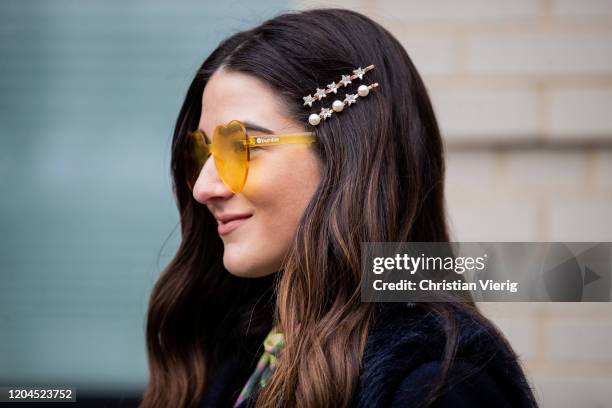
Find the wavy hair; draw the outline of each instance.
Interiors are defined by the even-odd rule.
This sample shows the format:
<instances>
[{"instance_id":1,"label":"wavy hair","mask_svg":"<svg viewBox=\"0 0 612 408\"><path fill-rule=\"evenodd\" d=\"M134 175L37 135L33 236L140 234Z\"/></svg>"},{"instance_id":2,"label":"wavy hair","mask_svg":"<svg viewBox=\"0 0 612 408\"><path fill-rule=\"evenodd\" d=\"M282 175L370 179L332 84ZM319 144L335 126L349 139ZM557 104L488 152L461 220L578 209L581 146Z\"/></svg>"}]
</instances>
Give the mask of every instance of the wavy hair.
<instances>
[{"instance_id":1,"label":"wavy hair","mask_svg":"<svg viewBox=\"0 0 612 408\"><path fill-rule=\"evenodd\" d=\"M285 407L349 406L357 388L363 351L375 313L374 304L360 302L360 241L449 241L445 212L443 143L426 87L404 48L385 28L360 13L342 9L311 9L277 16L252 29L235 34L221 42L199 68L187 92L174 129L171 166L174 192L180 214L182 239L176 255L162 273L151 295L146 329L150 377L141 407L195 406L201 398L220 358L244 337L262 340L274 324L285 334L285 348L276 371L257 398L257 407ZM380 86L364 99L316 127L318 142L312 146L322 164L321 182L302 216L279 273L256 279L234 277L222 267L223 244L216 231L216 222L206 207L195 201L185 184L182 157L187 132L198 127L202 94L210 76L220 67L259 78L285 101L286 115L306 125L311 110L302 105L302 97L356 68L374 64L376 68L366 74L367 83L379 82ZM448 329L444 365L448 371L453 358L457 335L450 310L441 303L426 306L446 320Z\"/></svg>"}]
</instances>

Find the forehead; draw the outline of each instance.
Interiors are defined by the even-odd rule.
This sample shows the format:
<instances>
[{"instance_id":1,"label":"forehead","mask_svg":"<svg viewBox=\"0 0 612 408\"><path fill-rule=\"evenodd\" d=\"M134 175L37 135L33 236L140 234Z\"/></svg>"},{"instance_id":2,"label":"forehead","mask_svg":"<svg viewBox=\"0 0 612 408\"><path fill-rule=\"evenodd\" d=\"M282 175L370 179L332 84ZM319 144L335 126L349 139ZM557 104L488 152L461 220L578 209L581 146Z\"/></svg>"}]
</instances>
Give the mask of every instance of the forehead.
<instances>
[{"instance_id":1,"label":"forehead","mask_svg":"<svg viewBox=\"0 0 612 408\"><path fill-rule=\"evenodd\" d=\"M280 97L261 80L253 76L241 73L233 72L224 69L220 69L215 72L208 81L204 90L202 98L202 108L199 125L200 129L204 130L207 135L211 135L215 126L227 123L234 119L253 122L275 130L288 126L289 120L281 110L282 106L279 101Z\"/></svg>"}]
</instances>

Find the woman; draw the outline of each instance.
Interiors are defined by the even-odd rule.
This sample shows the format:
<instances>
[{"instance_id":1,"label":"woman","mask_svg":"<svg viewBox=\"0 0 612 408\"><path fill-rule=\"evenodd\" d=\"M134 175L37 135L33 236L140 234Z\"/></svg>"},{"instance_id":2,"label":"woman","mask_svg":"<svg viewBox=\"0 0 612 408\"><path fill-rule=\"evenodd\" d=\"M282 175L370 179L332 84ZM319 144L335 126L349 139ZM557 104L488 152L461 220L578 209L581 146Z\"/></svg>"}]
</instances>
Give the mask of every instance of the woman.
<instances>
[{"instance_id":1,"label":"woman","mask_svg":"<svg viewBox=\"0 0 612 408\"><path fill-rule=\"evenodd\" d=\"M198 406L319 407L450 406L535 406L534 399L513 351L500 333L469 303L364 303L360 301L360 241L448 241L443 189L444 169L442 142L430 100L418 72L399 42L386 29L359 13L338 9L318 9L281 15L223 41L203 63L190 86L175 126L172 153L172 176L181 219L182 239L178 252L159 279L151 296L147 326L147 341L151 374L141 407Z\"/></svg>"}]
</instances>

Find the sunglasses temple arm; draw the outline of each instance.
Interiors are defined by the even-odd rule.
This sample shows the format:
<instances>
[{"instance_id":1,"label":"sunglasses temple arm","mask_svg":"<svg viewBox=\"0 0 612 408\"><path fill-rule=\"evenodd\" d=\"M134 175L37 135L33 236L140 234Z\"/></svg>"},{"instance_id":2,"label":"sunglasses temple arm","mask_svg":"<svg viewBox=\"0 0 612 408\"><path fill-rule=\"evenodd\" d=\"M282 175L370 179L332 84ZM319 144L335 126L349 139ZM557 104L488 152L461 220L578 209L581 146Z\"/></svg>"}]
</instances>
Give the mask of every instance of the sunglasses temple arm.
<instances>
[{"instance_id":1,"label":"sunglasses temple arm","mask_svg":"<svg viewBox=\"0 0 612 408\"><path fill-rule=\"evenodd\" d=\"M245 146L251 147L264 146L268 146L288 144L307 144L316 142L317 138L313 133L300 133L302 134L297 134L278 136L271 135L269 136L254 136L250 137L243 142Z\"/></svg>"}]
</instances>

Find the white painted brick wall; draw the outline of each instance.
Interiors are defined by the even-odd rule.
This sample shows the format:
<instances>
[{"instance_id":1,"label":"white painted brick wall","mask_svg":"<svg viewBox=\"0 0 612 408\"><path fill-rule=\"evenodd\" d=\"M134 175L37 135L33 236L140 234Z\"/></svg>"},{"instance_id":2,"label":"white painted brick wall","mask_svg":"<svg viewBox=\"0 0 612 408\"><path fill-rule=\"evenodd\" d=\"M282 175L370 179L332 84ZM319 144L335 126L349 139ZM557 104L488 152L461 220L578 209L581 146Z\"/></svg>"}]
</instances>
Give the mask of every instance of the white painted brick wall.
<instances>
[{"instance_id":1,"label":"white painted brick wall","mask_svg":"<svg viewBox=\"0 0 612 408\"><path fill-rule=\"evenodd\" d=\"M612 241L612 200L592 199L586 197L572 201L553 203L547 215L548 235L551 240L564 241Z\"/></svg>"},{"instance_id":2,"label":"white painted brick wall","mask_svg":"<svg viewBox=\"0 0 612 408\"><path fill-rule=\"evenodd\" d=\"M470 201L474 193L478 193L496 188L496 183L499 177L498 162L497 157L487 152L452 152L447 155L446 166L446 187L450 190L458 190L459 193L463 192L467 193L465 198Z\"/></svg>"},{"instance_id":3,"label":"white painted brick wall","mask_svg":"<svg viewBox=\"0 0 612 408\"><path fill-rule=\"evenodd\" d=\"M508 187L520 191L524 189L536 189L538 194L543 194L551 199L559 189L566 189L570 188L577 192L581 189L587 174L587 157L582 152L520 151L515 153L507 155L505 172L510 184Z\"/></svg>"},{"instance_id":4,"label":"white painted brick wall","mask_svg":"<svg viewBox=\"0 0 612 408\"><path fill-rule=\"evenodd\" d=\"M500 203L493 199L486 200L472 200L466 203L449 202L448 207L451 223L451 229L456 241L537 241L539 237L537 219L537 207L529 202L504 202ZM520 222L500 222L500 219L509 220L520 220Z\"/></svg>"},{"instance_id":5,"label":"white painted brick wall","mask_svg":"<svg viewBox=\"0 0 612 408\"><path fill-rule=\"evenodd\" d=\"M562 89L551 91L549 96L548 115L548 133L553 137L570 138L576 135L593 136L604 138L609 138L612 127L612 87L605 89Z\"/></svg>"},{"instance_id":6,"label":"white painted brick wall","mask_svg":"<svg viewBox=\"0 0 612 408\"><path fill-rule=\"evenodd\" d=\"M398 19L409 22L416 21L447 20L472 20L477 22L486 19L506 19L511 18L520 19L537 17L541 6L537 0L517 0L513 1L495 0L464 0L460 1L446 0L431 1L427 0L414 0L410 1L400 0L382 0L377 2L377 12L384 16Z\"/></svg>"},{"instance_id":7,"label":"white painted brick wall","mask_svg":"<svg viewBox=\"0 0 612 408\"><path fill-rule=\"evenodd\" d=\"M421 75L449 75L453 73L456 63L455 41L450 35L439 35L435 36L429 35L418 35L408 34L401 37L401 42L405 49L411 50L409 55L412 61L418 68Z\"/></svg>"},{"instance_id":8,"label":"white painted brick wall","mask_svg":"<svg viewBox=\"0 0 612 408\"><path fill-rule=\"evenodd\" d=\"M566 318L557 318L549 320L547 324L547 339L549 346L548 351L550 358L554 360L591 361L599 363L606 362L612 362L612 322L608 321L601 321L585 319L575 319L564 317Z\"/></svg>"},{"instance_id":9,"label":"white painted brick wall","mask_svg":"<svg viewBox=\"0 0 612 408\"><path fill-rule=\"evenodd\" d=\"M612 17L612 3L608 0L557 0L553 2L552 11L555 16L562 17Z\"/></svg>"},{"instance_id":10,"label":"white painted brick wall","mask_svg":"<svg viewBox=\"0 0 612 408\"><path fill-rule=\"evenodd\" d=\"M567 75L612 74L612 32L535 32L527 33L521 32L497 34L486 33L468 36L467 44L467 71L475 75L518 75L547 77L553 75Z\"/></svg>"},{"instance_id":11,"label":"white painted brick wall","mask_svg":"<svg viewBox=\"0 0 612 408\"><path fill-rule=\"evenodd\" d=\"M596 153L595 160L595 176L594 176L597 187L603 191L610 191L612 188L612 151L602 151Z\"/></svg>"},{"instance_id":12,"label":"white painted brick wall","mask_svg":"<svg viewBox=\"0 0 612 408\"><path fill-rule=\"evenodd\" d=\"M534 92L529 91L489 90L453 90L436 92L432 97L433 104L443 133L447 138L473 138L489 139L493 137L503 138L512 137L520 138L531 137L537 130L537 97Z\"/></svg>"},{"instance_id":13,"label":"white painted brick wall","mask_svg":"<svg viewBox=\"0 0 612 408\"><path fill-rule=\"evenodd\" d=\"M547 377L534 376L536 391L542 407L567 408L594 408L611 407L612 403L610 395L612 388L612 377L608 376L596 376L588 377L582 376L556 377Z\"/></svg>"}]
</instances>

